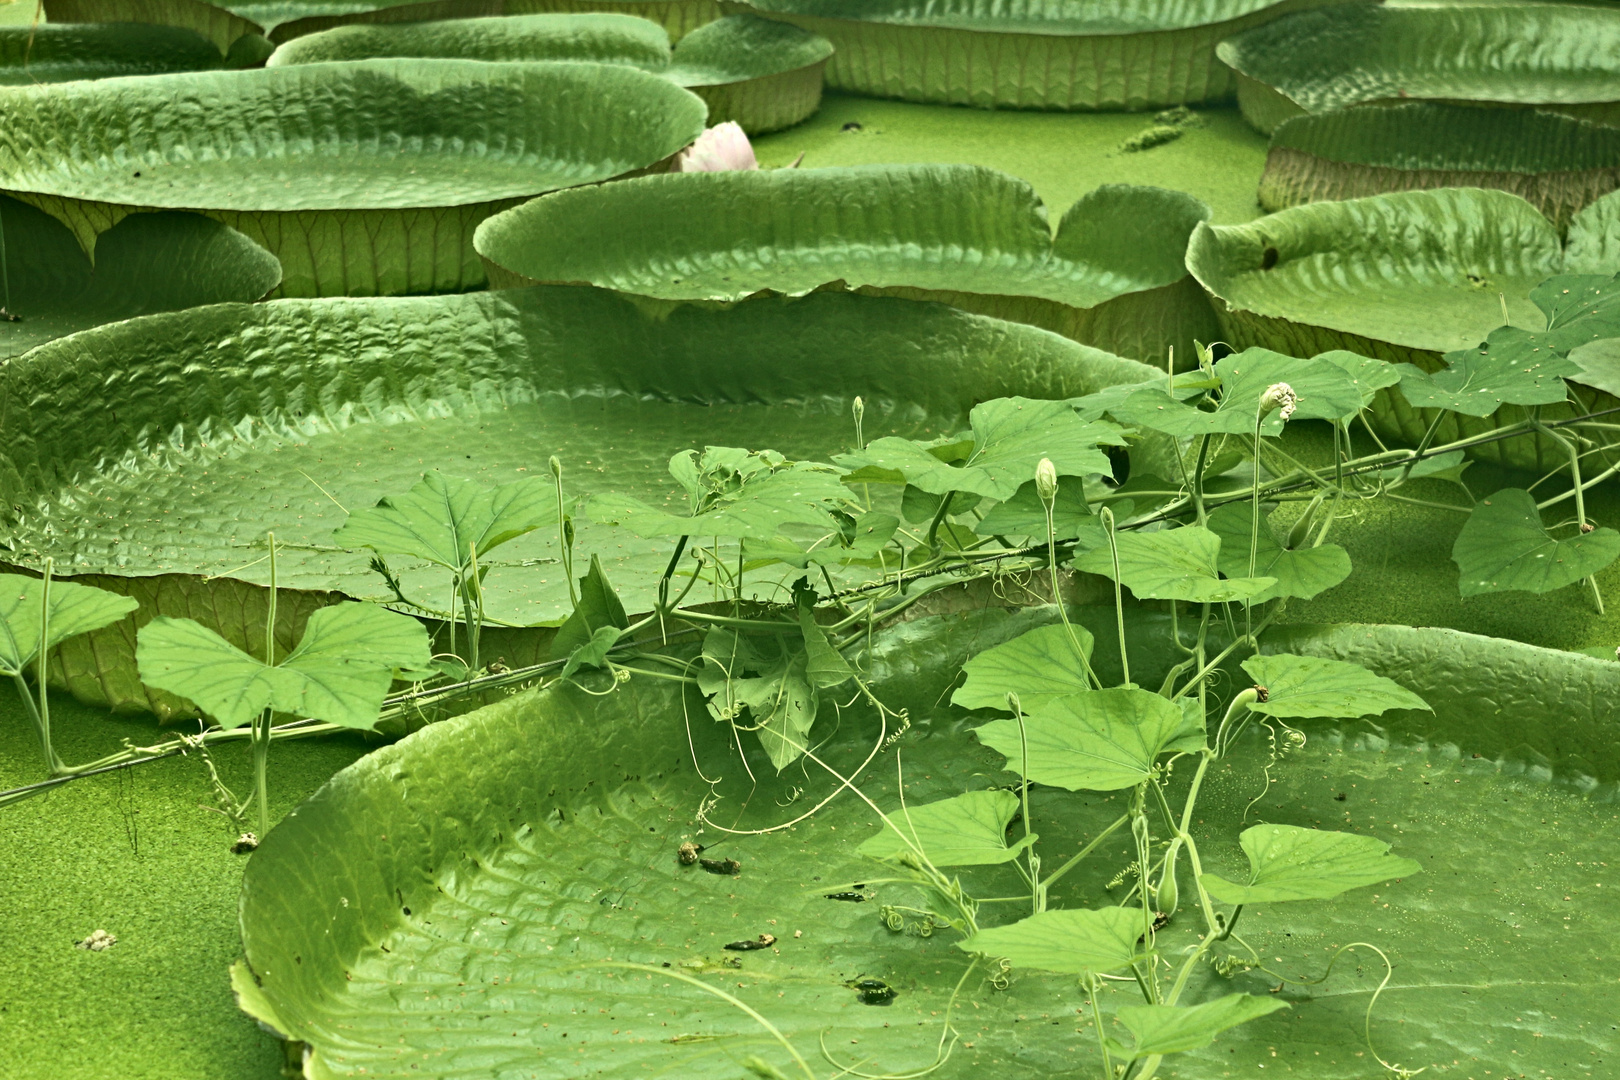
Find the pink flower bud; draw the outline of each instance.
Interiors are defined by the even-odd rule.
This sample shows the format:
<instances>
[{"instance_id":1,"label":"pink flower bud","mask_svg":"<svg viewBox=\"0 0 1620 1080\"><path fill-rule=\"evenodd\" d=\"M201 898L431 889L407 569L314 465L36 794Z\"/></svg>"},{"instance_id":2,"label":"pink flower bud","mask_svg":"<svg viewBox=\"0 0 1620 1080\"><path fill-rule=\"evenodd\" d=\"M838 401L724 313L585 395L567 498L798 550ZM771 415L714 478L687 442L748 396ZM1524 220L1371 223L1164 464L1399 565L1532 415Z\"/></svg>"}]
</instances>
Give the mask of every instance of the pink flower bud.
<instances>
[{"instance_id":1,"label":"pink flower bud","mask_svg":"<svg viewBox=\"0 0 1620 1080\"><path fill-rule=\"evenodd\" d=\"M746 171L759 169L753 149L745 133L737 123L729 121L705 130L692 145L679 155L673 172L727 171Z\"/></svg>"}]
</instances>

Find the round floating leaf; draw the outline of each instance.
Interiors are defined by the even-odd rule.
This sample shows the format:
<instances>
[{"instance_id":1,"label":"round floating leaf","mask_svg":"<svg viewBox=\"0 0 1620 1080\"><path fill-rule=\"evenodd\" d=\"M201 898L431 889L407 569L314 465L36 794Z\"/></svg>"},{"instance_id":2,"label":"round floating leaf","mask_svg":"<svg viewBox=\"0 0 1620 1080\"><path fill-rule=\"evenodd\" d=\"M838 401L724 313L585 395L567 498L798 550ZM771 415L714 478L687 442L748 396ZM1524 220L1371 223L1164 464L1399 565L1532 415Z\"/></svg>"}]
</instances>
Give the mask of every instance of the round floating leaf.
<instances>
[{"instance_id":1,"label":"round floating leaf","mask_svg":"<svg viewBox=\"0 0 1620 1080\"><path fill-rule=\"evenodd\" d=\"M1620 692L1620 664L1614 663L1612 647L1604 661L1569 652L1440 628L1348 624L1344 625L1272 627L1262 638L1262 649L1353 662L1416 692L1434 711L1402 710L1384 714L1378 722L1393 737L1457 745L1491 759L1524 756L1525 747L1536 747L1532 760L1565 775L1584 775L1608 782L1620 778L1620 732L1612 702Z\"/></svg>"},{"instance_id":2,"label":"round floating leaf","mask_svg":"<svg viewBox=\"0 0 1620 1080\"><path fill-rule=\"evenodd\" d=\"M700 27L680 39L675 48L672 65L663 76L693 91L708 104L710 125L734 120L749 134L768 132L796 125L816 112L821 102L824 68L834 49L825 38L789 24L745 14L725 17Z\"/></svg>"},{"instance_id":3,"label":"round floating leaf","mask_svg":"<svg viewBox=\"0 0 1620 1080\"><path fill-rule=\"evenodd\" d=\"M1148 780L1155 760L1183 733L1184 720L1181 708L1158 694L1130 688L1100 690L1043 699L1024 719L1022 735L1018 719L997 720L975 729L978 740L1008 758L1008 768L1032 782L1070 790L1110 791L1133 787ZM1025 743L1028 749L1028 765L1023 764Z\"/></svg>"},{"instance_id":4,"label":"round floating leaf","mask_svg":"<svg viewBox=\"0 0 1620 1080\"><path fill-rule=\"evenodd\" d=\"M293 300L209 307L104 326L54 342L0 366L0 530L16 561L35 563L49 555L81 572L266 579L261 538L268 528L287 544L278 565L281 586L389 599L365 551L342 552L331 537L353 511L412 488L428 472L493 488L540 474L552 452L562 460L570 492L588 498L612 491L677 518L691 501L666 471L670 453L696 442L795 449L807 457L830 457L850 444L848 402L867 397L866 437L921 436L962 429L974 404L1005 393L1060 400L1149 374L1149 368L1034 330L932 305L842 294L759 301L722 311L691 306L650 312L623 297L590 288L539 288L457 296L363 300ZM555 528L542 527L498 548L486 564L485 599L491 618L523 624L559 622L571 612ZM599 552L629 611L649 610L674 542L575 517L578 552ZM394 567L408 598L436 610L447 602L448 577L443 569L402 560ZM79 527L69 536L57 525L68 503ZM772 594L777 580L760 571L758 596Z\"/></svg>"},{"instance_id":5,"label":"round floating leaf","mask_svg":"<svg viewBox=\"0 0 1620 1080\"><path fill-rule=\"evenodd\" d=\"M1215 59L1214 47L1222 38L1302 5L1274 0L1172 0L1126 7L1079 2L985 5L966 0L929 4L906 0L753 0L750 8L817 32L832 41L836 51L827 72L828 85L837 89L914 101L1046 109L1114 109L1177 105L1227 99L1232 89L1232 73Z\"/></svg>"},{"instance_id":6,"label":"round floating leaf","mask_svg":"<svg viewBox=\"0 0 1620 1080\"><path fill-rule=\"evenodd\" d=\"M1143 933L1143 917L1141 909L1117 908L1048 910L1008 925L984 929L957 944L962 950L1009 961L1014 968L1028 968L1074 975L1107 973L1128 966L1141 955L1137 942Z\"/></svg>"},{"instance_id":7,"label":"round floating leaf","mask_svg":"<svg viewBox=\"0 0 1620 1080\"><path fill-rule=\"evenodd\" d=\"M1217 534L1203 527L1193 526L1153 532L1120 532L1116 538L1119 569L1118 580L1139 599L1167 599L1206 603L1249 599L1265 592L1277 583L1275 578L1260 576L1221 579L1218 563L1222 540ZM1076 555L1072 564L1075 569L1115 579L1114 557L1107 543Z\"/></svg>"},{"instance_id":8,"label":"round floating leaf","mask_svg":"<svg viewBox=\"0 0 1620 1080\"><path fill-rule=\"evenodd\" d=\"M618 14L580 13L454 19L422 22L345 25L299 37L279 47L267 62L266 67L379 58L431 58L513 62L569 60L630 65L654 71L666 68L671 60L668 34L648 20Z\"/></svg>"},{"instance_id":9,"label":"round floating leaf","mask_svg":"<svg viewBox=\"0 0 1620 1080\"><path fill-rule=\"evenodd\" d=\"M204 70L221 67L220 50L193 30L134 22L122 24L8 26L0 30L0 84L30 84Z\"/></svg>"},{"instance_id":10,"label":"round floating leaf","mask_svg":"<svg viewBox=\"0 0 1620 1080\"><path fill-rule=\"evenodd\" d=\"M821 70L832 48L825 40L792 26L747 15L730 16L705 25L681 40L672 56L667 33L648 19L608 13L577 13L458 19L416 23L347 25L299 37L277 49L267 66L379 58L448 58L493 61L584 61L632 65L655 73L700 95L709 106L709 125L734 120L751 133L773 130L800 122L820 106Z\"/></svg>"},{"instance_id":11,"label":"round floating leaf","mask_svg":"<svg viewBox=\"0 0 1620 1080\"><path fill-rule=\"evenodd\" d=\"M1200 879L1210 894L1225 904L1248 904L1330 899L1345 891L1415 874L1421 869L1416 862L1389 854L1390 845L1371 836L1316 830L1287 825L1266 824L1252 827L1241 833L1240 842L1250 864L1249 881L1237 885L1215 874L1205 872Z\"/></svg>"},{"instance_id":12,"label":"round floating leaf","mask_svg":"<svg viewBox=\"0 0 1620 1080\"><path fill-rule=\"evenodd\" d=\"M725 16L719 0L502 0L504 12L509 15L564 12L596 12L622 14L649 20L661 25L672 39L678 42L697 29Z\"/></svg>"},{"instance_id":13,"label":"round floating leaf","mask_svg":"<svg viewBox=\"0 0 1620 1080\"><path fill-rule=\"evenodd\" d=\"M131 215L102 235L97 262L93 267L66 226L31 205L0 196L0 229L3 233L4 272L9 288L5 311L17 321L0 321L0 357L19 354L46 341L93 326L145 314L229 301L259 300L279 283L282 270L276 258L234 229L201 215L173 212Z\"/></svg>"},{"instance_id":14,"label":"round floating leaf","mask_svg":"<svg viewBox=\"0 0 1620 1080\"><path fill-rule=\"evenodd\" d=\"M594 1071L740 1076L749 1054L791 1068L791 1058L738 1008L678 976L689 976L758 1010L809 1058L823 1036L866 1070L902 1073L932 1065L946 1008L968 1036L936 1074L944 1080L1095 1073L1101 1058L1067 1026L1031 1022L1085 1006L1072 974L1045 974L1072 927L1048 921L1008 992L991 988L984 963L957 989L971 962L941 929L928 938L890 932L870 904L826 900L832 882L866 882L873 866L855 851L876 829L868 805L844 796L792 832L729 838L708 855L738 860L740 874L720 877L676 859L683 840L714 841L685 824L713 789L694 771L679 688L639 678L601 698L570 688L520 696L365 755L274 829L245 869L240 917L246 959L235 980L250 1014L307 1045L316 1075L378 1075L400 1065L449 1080L487 1077L494 1061L559 1077ZM1411 1066L1450 1064L1449 1048L1464 1040L1496 1075L1545 1045L1579 1047L1615 1010L1611 950L1598 930L1617 904L1580 869L1553 879L1544 852L1600 863L1612 807L1569 789L1501 774L1496 764L1390 746L1364 751L1349 743L1272 766L1272 798L1290 823L1354 813L1400 823L1400 849L1436 874L1384 888L1376 905L1364 895L1244 915L1242 935L1263 955L1324 962L1328 945L1426 936L1427 946L1399 957L1405 993L1382 997L1375 1022L1404 1031L1401 1060ZM1326 987L1288 1013L1259 1019L1176 1066L1189 1074L1266 1070L1338 1060L1326 1080L1361 1078L1365 1005L1382 965L1357 973L1341 964ZM963 660L1025 627L1024 617L995 609L915 619L877 635L870 674L877 695L920 716L947 688ZM1232 840L1269 756L1260 745L1234 755L1235 783L1207 784L1192 831L1212 870L1242 862ZM996 767L993 753L938 725L904 749L909 804L960 795L964 774ZM742 828L777 823L801 811L773 804L807 783L813 800L837 786L823 774L748 777L733 766L721 788L732 815L753 792ZM1073 851L1119 816L1119 800L1056 794L1036 808L1046 843ZM1556 1024L1538 1025L1541 1038L1511 1024L1552 950L1570 969ZM1107 879L1132 858L1128 836L1053 888L1054 904L1093 904ZM1434 935L1434 888L1495 866L1502 894L1477 890L1451 911L1455 933ZM1089 950L1090 971L1135 958L1144 928L1140 908L1118 909L1115 941ZM837 736L817 753L836 765L862 759L876 730L847 711ZM736 761L722 725L692 723L699 762ZM1507 664L1482 674L1496 692L1542 690ZM1181 1000L1206 1003L1235 989L1212 974L1196 976ZM882 1009L868 1006L847 982L858 975L899 991ZM1196 938L1180 918L1158 934L1167 953ZM776 934L774 947L733 955L722 944ZM1101 994L1106 1025L1136 989ZM867 790L885 804L899 801L879 768ZM1527 734L1549 750L1561 735L1550 726ZM905 904L904 886L881 885L878 895ZM980 922L1022 913L985 905ZM1448 698L1465 719L1479 705ZM1264 994L1254 973L1239 987Z\"/></svg>"},{"instance_id":15,"label":"round floating leaf","mask_svg":"<svg viewBox=\"0 0 1620 1080\"><path fill-rule=\"evenodd\" d=\"M470 288L484 281L470 238L480 220L514 201L564 186L591 183L657 164L690 142L702 130L703 102L659 77L616 64L498 64L451 60L372 60L0 89L8 122L0 132L0 167L6 192L66 222L87 252L95 252L97 236L133 212L160 209L196 210L234 227L282 260L284 295L406 293ZM115 133L99 137L94 150L84 141L92 131Z\"/></svg>"},{"instance_id":16,"label":"round floating leaf","mask_svg":"<svg viewBox=\"0 0 1620 1080\"><path fill-rule=\"evenodd\" d=\"M1130 1058L1185 1052L1205 1047L1224 1031L1279 1010L1291 1007L1289 1003L1276 998L1238 993L1192 1006L1136 1005L1122 1007L1118 1013L1119 1021L1135 1036L1132 1048L1119 1047Z\"/></svg>"},{"instance_id":17,"label":"round floating leaf","mask_svg":"<svg viewBox=\"0 0 1620 1080\"><path fill-rule=\"evenodd\" d=\"M1523 199L1503 191L1459 188L1391 194L1293 207L1245 226L1199 226L1190 240L1187 265L1213 296L1227 340L1238 346L1256 345L1302 356L1343 348L1365 357L1412 363L1430 373L1442 368L1441 355L1475 348L1503 323L1504 301L1510 323L1528 333L1542 329L1546 319L1528 297L1544 281L1571 268L1554 226ZM1387 435L1415 443L1423 438L1431 419L1386 394L1373 403L1370 417ZM1552 443L1526 436L1479 450L1511 462L1540 468L1541 459L1560 452ZM1462 419L1445 416L1434 437L1442 442L1494 430L1495 422ZM1569 413L1562 408L1542 411L1547 420ZM1589 214L1608 203L1607 197L1582 212ZM1591 273L1584 258L1574 270ZM1504 410L1501 420L1517 418Z\"/></svg>"},{"instance_id":18,"label":"round floating leaf","mask_svg":"<svg viewBox=\"0 0 1620 1080\"><path fill-rule=\"evenodd\" d=\"M1037 628L979 654L962 666L966 681L952 693L952 703L967 709L996 709L1009 712L1008 693L1018 693L1023 709L1038 712L1053 700L1091 690L1075 648L1075 641L1089 660L1094 638L1084 626L1073 626L1074 639L1062 623Z\"/></svg>"},{"instance_id":19,"label":"round floating leaf","mask_svg":"<svg viewBox=\"0 0 1620 1080\"><path fill-rule=\"evenodd\" d=\"M1620 11L1601 6L1524 3L1390 6L1357 2L1295 13L1222 41L1217 54L1238 73L1238 96L1246 117L1263 132L1302 112L1319 113L1363 103L1418 99L1542 107L1603 120L1620 114Z\"/></svg>"},{"instance_id":20,"label":"round floating leaf","mask_svg":"<svg viewBox=\"0 0 1620 1080\"><path fill-rule=\"evenodd\" d=\"M1260 187L1259 202L1269 212L1312 201L1354 199L1392 191L1449 187L1498 188L1522 196L1563 231L1577 211L1620 185L1620 128L1549 112L1420 102L1383 108L1353 108L1287 120L1275 130Z\"/></svg>"},{"instance_id":21,"label":"round floating leaf","mask_svg":"<svg viewBox=\"0 0 1620 1080\"><path fill-rule=\"evenodd\" d=\"M1189 234L1210 215L1206 205L1183 193L1142 186L1106 185L1073 203L1052 235L1043 206L1028 182L979 166L930 164L669 174L557 193L496 216L480 227L474 241L495 283L584 282L665 299L739 300L764 290L798 295L830 285L954 304L965 309L1038 325L1100 348L1160 362L1169 346L1190 357L1193 337L1215 331L1202 297L1188 296L1184 258Z\"/></svg>"},{"instance_id":22,"label":"round floating leaf","mask_svg":"<svg viewBox=\"0 0 1620 1080\"><path fill-rule=\"evenodd\" d=\"M914 859L918 848L934 866L1000 865L1017 857L1038 838L1032 833L1009 846L1006 839L1006 830L1019 808L1019 796L1009 790L968 792L946 800L888 810L893 826L863 842L857 851L871 858L890 861L908 856Z\"/></svg>"},{"instance_id":23,"label":"round floating leaf","mask_svg":"<svg viewBox=\"0 0 1620 1080\"><path fill-rule=\"evenodd\" d=\"M1392 709L1430 710L1424 700L1392 680L1375 674L1358 664L1326 658L1283 654L1256 656L1244 661L1243 668L1258 684L1267 688L1267 700L1250 705L1250 712L1287 718L1323 718L1344 719L1380 714Z\"/></svg>"},{"instance_id":24,"label":"round floating leaf","mask_svg":"<svg viewBox=\"0 0 1620 1080\"><path fill-rule=\"evenodd\" d=\"M1607 567L1620 555L1620 533L1607 527L1557 540L1545 528L1534 497L1523 489L1501 489L1475 506L1454 545L1452 556L1460 571L1459 588L1464 597L1493 592L1516 590L1543 593L1570 585Z\"/></svg>"}]
</instances>

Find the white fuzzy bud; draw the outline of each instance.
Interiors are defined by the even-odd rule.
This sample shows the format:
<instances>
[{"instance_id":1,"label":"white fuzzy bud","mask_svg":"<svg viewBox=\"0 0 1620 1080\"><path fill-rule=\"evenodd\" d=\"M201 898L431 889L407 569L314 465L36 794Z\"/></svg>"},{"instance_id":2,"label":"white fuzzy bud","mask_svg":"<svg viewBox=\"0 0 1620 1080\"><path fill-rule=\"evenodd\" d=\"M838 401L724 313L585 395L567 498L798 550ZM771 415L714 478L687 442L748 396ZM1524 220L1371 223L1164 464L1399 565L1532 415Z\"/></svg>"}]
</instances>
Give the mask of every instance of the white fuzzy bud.
<instances>
[{"instance_id":1,"label":"white fuzzy bud","mask_svg":"<svg viewBox=\"0 0 1620 1080\"><path fill-rule=\"evenodd\" d=\"M1286 383L1280 382L1269 386L1260 399L1260 411L1262 418L1274 411L1279 411L1281 421L1286 423L1291 417L1297 405L1298 398L1292 387Z\"/></svg>"},{"instance_id":2,"label":"white fuzzy bud","mask_svg":"<svg viewBox=\"0 0 1620 1080\"><path fill-rule=\"evenodd\" d=\"M1035 469L1035 484L1037 493L1043 504L1049 507L1054 503L1058 488L1058 476L1054 465L1049 458L1042 458Z\"/></svg>"}]
</instances>

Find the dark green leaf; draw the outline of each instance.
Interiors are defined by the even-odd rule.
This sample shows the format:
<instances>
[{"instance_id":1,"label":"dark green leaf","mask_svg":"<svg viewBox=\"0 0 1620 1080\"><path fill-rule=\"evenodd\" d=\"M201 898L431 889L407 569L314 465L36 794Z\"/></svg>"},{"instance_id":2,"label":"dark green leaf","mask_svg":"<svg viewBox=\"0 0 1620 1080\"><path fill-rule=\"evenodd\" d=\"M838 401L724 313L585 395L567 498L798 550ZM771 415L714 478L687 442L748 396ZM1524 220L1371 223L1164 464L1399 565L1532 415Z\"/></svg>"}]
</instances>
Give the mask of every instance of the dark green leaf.
<instances>
[{"instance_id":1,"label":"dark green leaf","mask_svg":"<svg viewBox=\"0 0 1620 1080\"><path fill-rule=\"evenodd\" d=\"M842 685L854 677L853 669L829 642L825 632L815 621L813 610L808 606L800 606L799 619L803 636L806 655L805 676L810 685L818 689L828 689Z\"/></svg>"}]
</instances>

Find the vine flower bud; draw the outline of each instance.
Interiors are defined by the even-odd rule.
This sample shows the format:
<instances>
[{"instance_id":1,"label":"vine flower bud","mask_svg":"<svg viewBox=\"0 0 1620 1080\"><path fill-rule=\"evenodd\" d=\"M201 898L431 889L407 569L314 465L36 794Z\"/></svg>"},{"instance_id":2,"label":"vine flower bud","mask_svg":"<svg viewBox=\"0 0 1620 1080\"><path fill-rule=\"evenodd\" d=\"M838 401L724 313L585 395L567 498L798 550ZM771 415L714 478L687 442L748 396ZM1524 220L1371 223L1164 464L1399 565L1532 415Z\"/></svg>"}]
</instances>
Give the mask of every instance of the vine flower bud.
<instances>
[{"instance_id":1,"label":"vine flower bud","mask_svg":"<svg viewBox=\"0 0 1620 1080\"><path fill-rule=\"evenodd\" d=\"M1058 488L1058 476L1054 465L1050 459L1042 457L1035 470L1035 481L1036 491L1043 504L1049 507L1053 504Z\"/></svg>"},{"instance_id":2,"label":"vine flower bud","mask_svg":"<svg viewBox=\"0 0 1620 1080\"><path fill-rule=\"evenodd\" d=\"M864 416L864 402L862 396L857 396L853 399L852 408L852 413L854 418L857 423L861 422Z\"/></svg>"},{"instance_id":3,"label":"vine flower bud","mask_svg":"<svg viewBox=\"0 0 1620 1080\"><path fill-rule=\"evenodd\" d=\"M560 480L562 476L563 470L562 464L556 455L551 455L548 462L550 470L556 479Z\"/></svg>"},{"instance_id":4,"label":"vine flower bud","mask_svg":"<svg viewBox=\"0 0 1620 1080\"><path fill-rule=\"evenodd\" d=\"M1289 384L1280 382L1268 387L1260 399L1260 413L1262 417L1268 415L1273 411L1279 411L1280 419L1285 423L1291 418L1298 401L1297 395Z\"/></svg>"}]
</instances>

